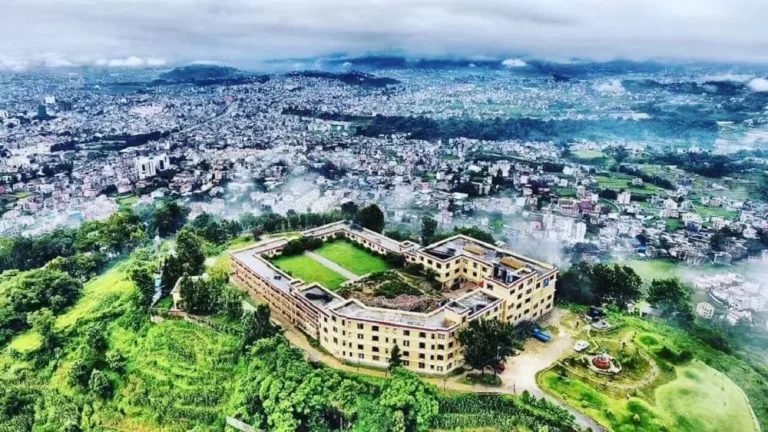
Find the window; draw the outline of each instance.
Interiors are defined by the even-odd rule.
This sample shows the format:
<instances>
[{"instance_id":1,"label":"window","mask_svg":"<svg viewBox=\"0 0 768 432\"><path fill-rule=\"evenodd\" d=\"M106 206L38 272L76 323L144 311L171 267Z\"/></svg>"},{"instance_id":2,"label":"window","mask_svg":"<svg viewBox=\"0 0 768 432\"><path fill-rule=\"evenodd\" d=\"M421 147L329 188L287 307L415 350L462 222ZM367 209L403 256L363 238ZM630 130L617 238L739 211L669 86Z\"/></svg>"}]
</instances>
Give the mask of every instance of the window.
<instances>
[{"instance_id":1,"label":"window","mask_svg":"<svg viewBox=\"0 0 768 432\"><path fill-rule=\"evenodd\" d=\"M379 341L379 337L375 335L373 336L372 337L372 341L376 342Z\"/></svg>"},{"instance_id":2,"label":"window","mask_svg":"<svg viewBox=\"0 0 768 432\"><path fill-rule=\"evenodd\" d=\"M438 337L438 339L444 340L445 338L445 334L439 334Z\"/></svg>"},{"instance_id":3,"label":"window","mask_svg":"<svg viewBox=\"0 0 768 432\"><path fill-rule=\"evenodd\" d=\"M426 338L426 333L424 332L420 332L419 335L420 338Z\"/></svg>"},{"instance_id":4,"label":"window","mask_svg":"<svg viewBox=\"0 0 768 432\"><path fill-rule=\"evenodd\" d=\"M419 369L424 369L425 367L425 363L421 362L418 365Z\"/></svg>"},{"instance_id":5,"label":"window","mask_svg":"<svg viewBox=\"0 0 768 432\"><path fill-rule=\"evenodd\" d=\"M444 360L444 356L442 355L437 355L437 360L440 361Z\"/></svg>"},{"instance_id":6,"label":"window","mask_svg":"<svg viewBox=\"0 0 768 432\"><path fill-rule=\"evenodd\" d=\"M359 349L357 350L363 350L364 348L365 347L361 344L358 344L357 348Z\"/></svg>"},{"instance_id":7,"label":"window","mask_svg":"<svg viewBox=\"0 0 768 432\"><path fill-rule=\"evenodd\" d=\"M372 349L373 352L379 352L379 347L375 346L373 346Z\"/></svg>"},{"instance_id":8,"label":"window","mask_svg":"<svg viewBox=\"0 0 768 432\"><path fill-rule=\"evenodd\" d=\"M372 331L374 332L378 332L379 330L379 326L372 326Z\"/></svg>"},{"instance_id":9,"label":"window","mask_svg":"<svg viewBox=\"0 0 768 432\"><path fill-rule=\"evenodd\" d=\"M333 341L336 345L338 343L338 339L335 337L333 337Z\"/></svg>"},{"instance_id":10,"label":"window","mask_svg":"<svg viewBox=\"0 0 768 432\"><path fill-rule=\"evenodd\" d=\"M424 359L426 358L424 353L420 353L419 355L419 359Z\"/></svg>"},{"instance_id":11,"label":"window","mask_svg":"<svg viewBox=\"0 0 768 432\"><path fill-rule=\"evenodd\" d=\"M358 353L358 358L360 359L364 359L364 355L365 354L361 353L359 355Z\"/></svg>"},{"instance_id":12,"label":"window","mask_svg":"<svg viewBox=\"0 0 768 432\"><path fill-rule=\"evenodd\" d=\"M403 351L403 356L405 357L409 357L409 351Z\"/></svg>"},{"instance_id":13,"label":"window","mask_svg":"<svg viewBox=\"0 0 768 432\"><path fill-rule=\"evenodd\" d=\"M438 344L437 348L439 349L437 350L444 350L445 348L446 347L442 344Z\"/></svg>"},{"instance_id":14,"label":"window","mask_svg":"<svg viewBox=\"0 0 768 432\"><path fill-rule=\"evenodd\" d=\"M419 348L421 349L425 349L426 345L426 344L422 342L420 343L419 344Z\"/></svg>"},{"instance_id":15,"label":"window","mask_svg":"<svg viewBox=\"0 0 768 432\"><path fill-rule=\"evenodd\" d=\"M363 334L359 334L358 333L357 338L360 340L364 339L364 335Z\"/></svg>"},{"instance_id":16,"label":"window","mask_svg":"<svg viewBox=\"0 0 768 432\"><path fill-rule=\"evenodd\" d=\"M443 367L441 366L437 366L437 371L441 372L443 371Z\"/></svg>"},{"instance_id":17,"label":"window","mask_svg":"<svg viewBox=\"0 0 768 432\"><path fill-rule=\"evenodd\" d=\"M410 335L410 331L408 330L403 330L403 334L404 336L408 336Z\"/></svg>"},{"instance_id":18,"label":"window","mask_svg":"<svg viewBox=\"0 0 768 432\"><path fill-rule=\"evenodd\" d=\"M410 342L408 340L404 340L406 341L403 341L403 346L407 347L410 346Z\"/></svg>"},{"instance_id":19,"label":"window","mask_svg":"<svg viewBox=\"0 0 768 432\"><path fill-rule=\"evenodd\" d=\"M378 356L374 356L372 357L373 361L380 361L380 357Z\"/></svg>"},{"instance_id":20,"label":"window","mask_svg":"<svg viewBox=\"0 0 768 432\"><path fill-rule=\"evenodd\" d=\"M364 329L364 324L360 323L358 323L357 326L357 328L361 330Z\"/></svg>"}]
</instances>

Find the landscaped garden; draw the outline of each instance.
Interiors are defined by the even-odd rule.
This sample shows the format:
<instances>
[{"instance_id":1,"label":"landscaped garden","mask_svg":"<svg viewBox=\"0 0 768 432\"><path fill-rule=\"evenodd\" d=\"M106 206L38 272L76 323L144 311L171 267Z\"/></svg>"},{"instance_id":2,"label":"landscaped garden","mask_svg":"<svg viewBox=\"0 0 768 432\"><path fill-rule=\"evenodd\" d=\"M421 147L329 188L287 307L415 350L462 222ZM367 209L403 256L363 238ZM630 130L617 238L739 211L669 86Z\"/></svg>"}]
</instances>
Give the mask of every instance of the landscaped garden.
<instances>
[{"instance_id":1,"label":"landscaped garden","mask_svg":"<svg viewBox=\"0 0 768 432\"><path fill-rule=\"evenodd\" d=\"M587 340L591 346L586 353L569 355L554 366L538 375L537 380L542 389L613 430L630 431L720 431L725 430L756 431L749 402L736 384L727 376L699 360L714 360L711 356L716 354L694 344L686 337L660 325L633 318L616 316L609 318L616 326L612 331L602 332L584 329L573 338ZM615 362L619 370L609 373L595 368L593 360L603 354Z\"/></svg>"},{"instance_id":2,"label":"landscaped garden","mask_svg":"<svg viewBox=\"0 0 768 432\"><path fill-rule=\"evenodd\" d=\"M387 271L390 267L384 259L369 252L357 245L346 241L327 242L314 252L332 261L351 272L357 275L362 275Z\"/></svg>"},{"instance_id":3,"label":"landscaped garden","mask_svg":"<svg viewBox=\"0 0 768 432\"><path fill-rule=\"evenodd\" d=\"M335 290L339 288L342 283L346 281L344 277L319 263L306 255L295 255L293 256L284 256L277 258L272 261L275 265L293 277L301 279L308 283L318 282L330 290Z\"/></svg>"}]
</instances>

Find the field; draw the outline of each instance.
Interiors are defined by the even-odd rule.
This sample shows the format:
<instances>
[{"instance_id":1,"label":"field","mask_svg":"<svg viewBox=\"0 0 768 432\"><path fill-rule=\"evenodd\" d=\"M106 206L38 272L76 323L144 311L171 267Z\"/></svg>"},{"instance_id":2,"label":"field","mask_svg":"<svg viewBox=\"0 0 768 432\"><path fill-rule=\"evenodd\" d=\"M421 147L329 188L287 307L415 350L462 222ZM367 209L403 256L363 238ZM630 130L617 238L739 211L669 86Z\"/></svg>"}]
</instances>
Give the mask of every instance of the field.
<instances>
[{"instance_id":1,"label":"field","mask_svg":"<svg viewBox=\"0 0 768 432\"><path fill-rule=\"evenodd\" d=\"M388 270L389 266L383 259L349 242L339 241L326 243L314 252L334 262L344 268L357 275L362 275L381 272Z\"/></svg>"},{"instance_id":2,"label":"field","mask_svg":"<svg viewBox=\"0 0 768 432\"><path fill-rule=\"evenodd\" d=\"M641 187L631 185L631 177L624 178L601 176L596 176L599 187L616 190L625 190L637 195L653 195L660 189L656 186L651 184L646 184Z\"/></svg>"},{"instance_id":3,"label":"field","mask_svg":"<svg viewBox=\"0 0 768 432\"><path fill-rule=\"evenodd\" d=\"M654 279L667 278L679 276L680 265L672 261L660 259L653 259L644 261L636 260L632 260L621 263L630 267L647 283L649 283Z\"/></svg>"},{"instance_id":4,"label":"field","mask_svg":"<svg viewBox=\"0 0 768 432\"><path fill-rule=\"evenodd\" d=\"M130 292L132 284L126 277L123 271L125 263L116 263L102 275L92 279L84 285L83 294L76 304L67 312L57 317L56 322L56 328L63 329L75 324L77 320L111 304L124 295ZM32 331L28 331L18 336L12 340L10 347L19 351L24 352L36 349L40 342L39 336Z\"/></svg>"},{"instance_id":5,"label":"field","mask_svg":"<svg viewBox=\"0 0 768 432\"><path fill-rule=\"evenodd\" d=\"M596 150L578 150L571 153L577 158L582 159L597 159L602 158L606 156L603 152Z\"/></svg>"},{"instance_id":6,"label":"field","mask_svg":"<svg viewBox=\"0 0 768 432\"><path fill-rule=\"evenodd\" d=\"M321 264L307 256L303 255L281 257L272 261L275 265L292 276L303 279L307 283L317 282L331 290L337 290L346 279L337 273L325 267Z\"/></svg>"}]
</instances>

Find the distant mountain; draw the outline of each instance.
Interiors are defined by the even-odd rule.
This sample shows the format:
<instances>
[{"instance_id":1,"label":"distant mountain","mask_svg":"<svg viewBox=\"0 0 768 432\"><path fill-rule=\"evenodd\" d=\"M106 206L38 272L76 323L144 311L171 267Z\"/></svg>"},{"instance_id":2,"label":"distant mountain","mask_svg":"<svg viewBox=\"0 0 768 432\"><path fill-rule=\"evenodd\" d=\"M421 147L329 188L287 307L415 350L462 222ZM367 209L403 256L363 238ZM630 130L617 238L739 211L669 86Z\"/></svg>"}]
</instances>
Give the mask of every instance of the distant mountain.
<instances>
[{"instance_id":1,"label":"distant mountain","mask_svg":"<svg viewBox=\"0 0 768 432\"><path fill-rule=\"evenodd\" d=\"M253 82L264 82L268 80L268 76L254 74L231 67L216 65L195 64L186 66L178 67L168 72L161 74L155 84L185 84L206 85L233 84Z\"/></svg>"},{"instance_id":2,"label":"distant mountain","mask_svg":"<svg viewBox=\"0 0 768 432\"><path fill-rule=\"evenodd\" d=\"M394 85L401 82L392 78L382 77L378 77L374 75L357 71L353 71L344 73L338 73L319 71L300 71L287 73L286 76L299 76L311 78L321 78L340 81L346 84L368 87L385 87L389 85Z\"/></svg>"}]
</instances>

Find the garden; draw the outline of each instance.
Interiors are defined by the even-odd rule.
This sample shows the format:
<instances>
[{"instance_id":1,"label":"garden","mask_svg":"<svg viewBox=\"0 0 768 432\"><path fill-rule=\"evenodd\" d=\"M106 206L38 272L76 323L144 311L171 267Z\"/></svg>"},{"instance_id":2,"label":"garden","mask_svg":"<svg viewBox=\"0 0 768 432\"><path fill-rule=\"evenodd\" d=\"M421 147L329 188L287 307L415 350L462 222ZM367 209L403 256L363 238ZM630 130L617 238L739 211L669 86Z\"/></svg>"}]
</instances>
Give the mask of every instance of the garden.
<instances>
[{"instance_id":1,"label":"garden","mask_svg":"<svg viewBox=\"0 0 768 432\"><path fill-rule=\"evenodd\" d=\"M340 241L326 242L314 252L330 260L351 272L357 275L363 275L382 272L388 270L390 267L384 259L367 251L361 247L351 242L338 240Z\"/></svg>"},{"instance_id":2,"label":"garden","mask_svg":"<svg viewBox=\"0 0 768 432\"><path fill-rule=\"evenodd\" d=\"M749 401L735 383L723 373L712 368L696 357L707 358L709 353L699 351L689 338L669 332L662 324L646 322L636 318L611 315L609 320L617 326L606 333L583 328L574 338L589 341L590 347L586 353L568 355L551 368L540 373L536 380L542 389L613 430L630 431L717 431L728 430L751 431L759 430L753 419ZM617 373L597 373L590 363L594 357L600 357L603 352L621 368Z\"/></svg>"},{"instance_id":3,"label":"garden","mask_svg":"<svg viewBox=\"0 0 768 432\"><path fill-rule=\"evenodd\" d=\"M283 256L275 259L271 262L293 277L303 279L307 284L316 282L331 290L337 290L346 279L341 275L333 271L306 255L294 255L292 256Z\"/></svg>"}]
</instances>

